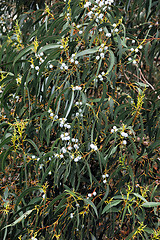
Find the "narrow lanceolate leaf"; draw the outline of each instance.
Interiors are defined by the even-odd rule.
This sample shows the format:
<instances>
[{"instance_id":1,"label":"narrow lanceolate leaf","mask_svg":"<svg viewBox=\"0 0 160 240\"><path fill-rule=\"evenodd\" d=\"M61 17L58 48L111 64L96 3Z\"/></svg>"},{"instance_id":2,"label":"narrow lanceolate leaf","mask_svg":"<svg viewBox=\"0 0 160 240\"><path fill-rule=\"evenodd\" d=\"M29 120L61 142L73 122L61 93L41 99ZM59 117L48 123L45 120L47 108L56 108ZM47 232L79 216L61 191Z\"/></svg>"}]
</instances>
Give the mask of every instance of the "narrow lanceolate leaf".
<instances>
[{"instance_id":1,"label":"narrow lanceolate leaf","mask_svg":"<svg viewBox=\"0 0 160 240\"><path fill-rule=\"evenodd\" d=\"M16 225L16 224L20 222L24 219L29 215L31 214L31 213L34 209L30 210L29 210L25 212L25 213L12 223L4 227L2 230L5 228L11 227Z\"/></svg>"},{"instance_id":2,"label":"narrow lanceolate leaf","mask_svg":"<svg viewBox=\"0 0 160 240\"><path fill-rule=\"evenodd\" d=\"M70 103L68 108L67 111L65 118L67 118L71 110L73 104L74 98L74 91L72 91L72 93Z\"/></svg>"},{"instance_id":3,"label":"narrow lanceolate leaf","mask_svg":"<svg viewBox=\"0 0 160 240\"><path fill-rule=\"evenodd\" d=\"M46 52L45 51L57 48L60 48L62 46L59 44L49 44L45 46L40 48L38 52L38 54L42 52Z\"/></svg>"},{"instance_id":4,"label":"narrow lanceolate leaf","mask_svg":"<svg viewBox=\"0 0 160 240\"><path fill-rule=\"evenodd\" d=\"M23 198L28 194L31 192L36 191L41 189L43 187L37 186L33 187L31 187L22 192L20 196L18 197L15 207L16 210L18 205L21 201L22 199Z\"/></svg>"},{"instance_id":5,"label":"narrow lanceolate leaf","mask_svg":"<svg viewBox=\"0 0 160 240\"><path fill-rule=\"evenodd\" d=\"M95 48L85 50L80 52L76 54L76 57L80 57L86 55L92 54L97 52L99 48L100 47L93 47Z\"/></svg>"},{"instance_id":6,"label":"narrow lanceolate leaf","mask_svg":"<svg viewBox=\"0 0 160 240\"><path fill-rule=\"evenodd\" d=\"M108 50L110 54L109 60L110 62L110 64L107 70L108 73L112 70L115 62L115 59L113 51L109 50Z\"/></svg>"},{"instance_id":7,"label":"narrow lanceolate leaf","mask_svg":"<svg viewBox=\"0 0 160 240\"><path fill-rule=\"evenodd\" d=\"M146 202L142 204L142 207L149 208L153 207L157 207L160 206L160 202Z\"/></svg>"},{"instance_id":8,"label":"narrow lanceolate leaf","mask_svg":"<svg viewBox=\"0 0 160 240\"><path fill-rule=\"evenodd\" d=\"M21 50L19 54L15 57L13 64L14 65L20 58L21 60L21 56L22 57L30 52L31 52L31 51L33 48L33 46L29 46L25 48L26 49Z\"/></svg>"},{"instance_id":9,"label":"narrow lanceolate leaf","mask_svg":"<svg viewBox=\"0 0 160 240\"><path fill-rule=\"evenodd\" d=\"M98 218L98 214L97 209L95 205L92 201L88 199L84 199L84 202L89 205L93 208L96 215Z\"/></svg>"},{"instance_id":10,"label":"narrow lanceolate leaf","mask_svg":"<svg viewBox=\"0 0 160 240\"><path fill-rule=\"evenodd\" d=\"M118 204L122 202L122 200L114 200L108 204L107 205L103 210L102 213L103 215L105 212L109 212L107 211L109 210L113 207L118 205Z\"/></svg>"},{"instance_id":11,"label":"narrow lanceolate leaf","mask_svg":"<svg viewBox=\"0 0 160 240\"><path fill-rule=\"evenodd\" d=\"M134 193L135 196L139 198L143 201L147 203L149 202L143 197L139 194L138 193Z\"/></svg>"},{"instance_id":12,"label":"narrow lanceolate leaf","mask_svg":"<svg viewBox=\"0 0 160 240\"><path fill-rule=\"evenodd\" d=\"M39 150L37 145L30 139L26 139L23 141L29 142L35 149L39 155L40 157L41 154Z\"/></svg>"}]
</instances>

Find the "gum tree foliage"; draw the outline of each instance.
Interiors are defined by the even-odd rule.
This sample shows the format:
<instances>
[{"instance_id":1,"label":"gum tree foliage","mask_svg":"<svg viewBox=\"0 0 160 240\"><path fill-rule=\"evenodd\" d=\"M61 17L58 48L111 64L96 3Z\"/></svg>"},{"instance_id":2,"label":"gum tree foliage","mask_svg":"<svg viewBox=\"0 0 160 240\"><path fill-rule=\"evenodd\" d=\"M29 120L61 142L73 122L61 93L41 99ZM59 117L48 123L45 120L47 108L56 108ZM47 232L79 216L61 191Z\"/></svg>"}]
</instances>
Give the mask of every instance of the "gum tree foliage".
<instances>
[{"instance_id":1,"label":"gum tree foliage","mask_svg":"<svg viewBox=\"0 0 160 240\"><path fill-rule=\"evenodd\" d=\"M15 8L9 13L6 7L1 7L0 62L0 166L1 203L0 232L1 239L21 239L25 240L56 239L159 239L160 229L159 203L160 197L159 192L160 176L159 172L160 160L159 152L160 148L159 112L160 108L160 92L158 79L159 59L159 32L158 25L159 1L98 1L65 0L52 2L43 9L24 11L17 17Z\"/></svg>"}]
</instances>

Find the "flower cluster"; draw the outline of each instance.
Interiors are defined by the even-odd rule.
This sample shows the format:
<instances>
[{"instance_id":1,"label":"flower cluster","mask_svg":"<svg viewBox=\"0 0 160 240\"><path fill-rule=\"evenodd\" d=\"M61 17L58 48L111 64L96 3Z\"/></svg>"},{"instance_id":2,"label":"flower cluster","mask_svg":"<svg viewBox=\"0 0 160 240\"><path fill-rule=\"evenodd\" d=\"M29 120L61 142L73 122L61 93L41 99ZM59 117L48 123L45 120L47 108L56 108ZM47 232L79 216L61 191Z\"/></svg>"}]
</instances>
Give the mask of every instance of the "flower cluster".
<instances>
[{"instance_id":1,"label":"flower cluster","mask_svg":"<svg viewBox=\"0 0 160 240\"><path fill-rule=\"evenodd\" d=\"M107 181L106 178L110 177L109 176L109 175L107 173L102 175L104 185Z\"/></svg>"},{"instance_id":2,"label":"flower cluster","mask_svg":"<svg viewBox=\"0 0 160 240\"><path fill-rule=\"evenodd\" d=\"M92 143L91 142L90 147L91 149L95 151L99 150L98 149L97 145L96 145Z\"/></svg>"},{"instance_id":3,"label":"flower cluster","mask_svg":"<svg viewBox=\"0 0 160 240\"><path fill-rule=\"evenodd\" d=\"M76 54L72 54L70 60L71 63L75 63L77 65L80 63L76 60L75 56L76 58Z\"/></svg>"},{"instance_id":4,"label":"flower cluster","mask_svg":"<svg viewBox=\"0 0 160 240\"><path fill-rule=\"evenodd\" d=\"M48 112L51 119L55 121L56 120L58 120L58 115L55 115L52 110L53 109L49 108Z\"/></svg>"},{"instance_id":5,"label":"flower cluster","mask_svg":"<svg viewBox=\"0 0 160 240\"><path fill-rule=\"evenodd\" d=\"M118 130L116 126L113 126L112 130L111 128L111 133L117 132Z\"/></svg>"},{"instance_id":6,"label":"flower cluster","mask_svg":"<svg viewBox=\"0 0 160 240\"><path fill-rule=\"evenodd\" d=\"M79 90L82 90L82 87L78 86L74 86L76 87L72 87L73 92L74 91L77 90L81 91Z\"/></svg>"},{"instance_id":7,"label":"flower cluster","mask_svg":"<svg viewBox=\"0 0 160 240\"><path fill-rule=\"evenodd\" d=\"M60 137L62 140L63 141L71 140L70 139L70 137L68 132L64 133L63 132L60 136Z\"/></svg>"},{"instance_id":8,"label":"flower cluster","mask_svg":"<svg viewBox=\"0 0 160 240\"><path fill-rule=\"evenodd\" d=\"M97 1L90 3L92 2L87 1L84 5L84 9L85 8L89 10L87 14L86 14L89 18L90 19L96 19L94 20L98 23L101 23L104 18L105 18L105 14L107 9L109 10L111 9L110 6L112 5L113 1L114 0L106 0L108 1L102 0L95 0Z\"/></svg>"},{"instance_id":9,"label":"flower cluster","mask_svg":"<svg viewBox=\"0 0 160 240\"><path fill-rule=\"evenodd\" d=\"M62 63L60 67L60 69L66 71L64 70L68 70L68 66L64 63Z\"/></svg>"}]
</instances>

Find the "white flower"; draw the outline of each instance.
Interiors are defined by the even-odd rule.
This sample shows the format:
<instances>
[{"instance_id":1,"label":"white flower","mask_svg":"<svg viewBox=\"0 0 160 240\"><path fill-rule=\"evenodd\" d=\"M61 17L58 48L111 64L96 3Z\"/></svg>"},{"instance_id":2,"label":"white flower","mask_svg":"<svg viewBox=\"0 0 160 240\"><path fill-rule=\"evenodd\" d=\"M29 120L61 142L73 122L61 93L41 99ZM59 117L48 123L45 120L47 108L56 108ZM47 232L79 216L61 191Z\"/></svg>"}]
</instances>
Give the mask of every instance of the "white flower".
<instances>
[{"instance_id":1,"label":"white flower","mask_svg":"<svg viewBox=\"0 0 160 240\"><path fill-rule=\"evenodd\" d=\"M117 32L118 32L118 31L117 27L114 31Z\"/></svg>"},{"instance_id":2,"label":"white flower","mask_svg":"<svg viewBox=\"0 0 160 240\"><path fill-rule=\"evenodd\" d=\"M80 155L78 156L73 160L76 162L77 162L82 158Z\"/></svg>"},{"instance_id":3,"label":"white flower","mask_svg":"<svg viewBox=\"0 0 160 240\"><path fill-rule=\"evenodd\" d=\"M89 192L88 197L92 197L92 194L90 193Z\"/></svg>"},{"instance_id":4,"label":"white flower","mask_svg":"<svg viewBox=\"0 0 160 240\"><path fill-rule=\"evenodd\" d=\"M129 56L128 61L131 61L133 59L130 57Z\"/></svg>"},{"instance_id":5,"label":"white flower","mask_svg":"<svg viewBox=\"0 0 160 240\"><path fill-rule=\"evenodd\" d=\"M103 51L103 48L101 46L98 51L101 52Z\"/></svg>"},{"instance_id":6,"label":"white flower","mask_svg":"<svg viewBox=\"0 0 160 240\"><path fill-rule=\"evenodd\" d=\"M39 167L39 169L42 169L44 165L45 164L40 164Z\"/></svg>"},{"instance_id":7,"label":"white flower","mask_svg":"<svg viewBox=\"0 0 160 240\"><path fill-rule=\"evenodd\" d=\"M111 133L113 133L117 131L118 130L116 126L113 126L113 129L111 129Z\"/></svg>"},{"instance_id":8,"label":"white flower","mask_svg":"<svg viewBox=\"0 0 160 240\"><path fill-rule=\"evenodd\" d=\"M111 37L111 33L106 33L106 37Z\"/></svg>"},{"instance_id":9,"label":"white flower","mask_svg":"<svg viewBox=\"0 0 160 240\"><path fill-rule=\"evenodd\" d=\"M75 64L77 65L79 63L76 59Z\"/></svg>"},{"instance_id":10,"label":"white flower","mask_svg":"<svg viewBox=\"0 0 160 240\"><path fill-rule=\"evenodd\" d=\"M71 220L73 217L73 213L71 213L70 216Z\"/></svg>"},{"instance_id":11,"label":"white flower","mask_svg":"<svg viewBox=\"0 0 160 240\"><path fill-rule=\"evenodd\" d=\"M48 175L51 175L53 173L50 171L49 170Z\"/></svg>"},{"instance_id":12,"label":"white flower","mask_svg":"<svg viewBox=\"0 0 160 240\"><path fill-rule=\"evenodd\" d=\"M138 48L137 49L136 47L135 52L138 52Z\"/></svg>"},{"instance_id":13,"label":"white flower","mask_svg":"<svg viewBox=\"0 0 160 240\"><path fill-rule=\"evenodd\" d=\"M34 155L32 155L32 159L35 159L37 157Z\"/></svg>"},{"instance_id":14,"label":"white flower","mask_svg":"<svg viewBox=\"0 0 160 240\"><path fill-rule=\"evenodd\" d=\"M102 75L100 74L99 73L98 78L102 78Z\"/></svg>"},{"instance_id":15,"label":"white flower","mask_svg":"<svg viewBox=\"0 0 160 240\"><path fill-rule=\"evenodd\" d=\"M98 56L96 56L96 60L99 60L101 58Z\"/></svg>"},{"instance_id":16,"label":"white flower","mask_svg":"<svg viewBox=\"0 0 160 240\"><path fill-rule=\"evenodd\" d=\"M79 86L76 86L72 88L74 92L75 89L76 90L80 90L83 89Z\"/></svg>"},{"instance_id":17,"label":"white flower","mask_svg":"<svg viewBox=\"0 0 160 240\"><path fill-rule=\"evenodd\" d=\"M79 148L78 144L74 144L74 148L76 149L80 149Z\"/></svg>"},{"instance_id":18,"label":"white flower","mask_svg":"<svg viewBox=\"0 0 160 240\"><path fill-rule=\"evenodd\" d=\"M87 2L84 4L84 8L88 8L91 4L91 2Z\"/></svg>"},{"instance_id":19,"label":"white flower","mask_svg":"<svg viewBox=\"0 0 160 240\"><path fill-rule=\"evenodd\" d=\"M66 153L67 151L65 147L61 147L63 148L61 149L62 153Z\"/></svg>"},{"instance_id":20,"label":"white flower","mask_svg":"<svg viewBox=\"0 0 160 240\"><path fill-rule=\"evenodd\" d=\"M38 72L39 69L39 66L35 66L35 68Z\"/></svg>"},{"instance_id":21,"label":"white flower","mask_svg":"<svg viewBox=\"0 0 160 240\"><path fill-rule=\"evenodd\" d=\"M81 30L80 29L79 34L82 34L84 32Z\"/></svg>"},{"instance_id":22,"label":"white flower","mask_svg":"<svg viewBox=\"0 0 160 240\"><path fill-rule=\"evenodd\" d=\"M133 45L135 42L135 40L132 40Z\"/></svg>"},{"instance_id":23,"label":"white flower","mask_svg":"<svg viewBox=\"0 0 160 240\"><path fill-rule=\"evenodd\" d=\"M99 7L102 7L104 4L102 0L99 4Z\"/></svg>"},{"instance_id":24,"label":"white flower","mask_svg":"<svg viewBox=\"0 0 160 240\"><path fill-rule=\"evenodd\" d=\"M60 136L63 141L71 140L70 139L69 133L63 133L65 134L61 134Z\"/></svg>"},{"instance_id":25,"label":"white flower","mask_svg":"<svg viewBox=\"0 0 160 240\"><path fill-rule=\"evenodd\" d=\"M53 117L55 115L52 113L50 113L50 117Z\"/></svg>"},{"instance_id":26,"label":"white flower","mask_svg":"<svg viewBox=\"0 0 160 240\"><path fill-rule=\"evenodd\" d=\"M68 66L64 63L62 63L60 69L65 70L69 69L68 68Z\"/></svg>"},{"instance_id":27,"label":"white flower","mask_svg":"<svg viewBox=\"0 0 160 240\"><path fill-rule=\"evenodd\" d=\"M104 53L100 53L101 58L104 58Z\"/></svg>"},{"instance_id":28,"label":"white flower","mask_svg":"<svg viewBox=\"0 0 160 240\"><path fill-rule=\"evenodd\" d=\"M121 131L121 136L126 137L128 137L128 133L122 132Z\"/></svg>"},{"instance_id":29,"label":"white flower","mask_svg":"<svg viewBox=\"0 0 160 240\"><path fill-rule=\"evenodd\" d=\"M71 151L72 149L72 147L70 146L68 146L68 150Z\"/></svg>"},{"instance_id":30,"label":"white flower","mask_svg":"<svg viewBox=\"0 0 160 240\"><path fill-rule=\"evenodd\" d=\"M54 118L54 120L57 120L58 119L58 115L55 115Z\"/></svg>"},{"instance_id":31,"label":"white flower","mask_svg":"<svg viewBox=\"0 0 160 240\"><path fill-rule=\"evenodd\" d=\"M95 152L96 150L97 152L98 148L96 145L92 144L90 144L90 148L94 150Z\"/></svg>"},{"instance_id":32,"label":"white flower","mask_svg":"<svg viewBox=\"0 0 160 240\"><path fill-rule=\"evenodd\" d=\"M101 19L103 19L104 15L105 14L100 13L102 14L99 14L98 18Z\"/></svg>"},{"instance_id":33,"label":"white flower","mask_svg":"<svg viewBox=\"0 0 160 240\"><path fill-rule=\"evenodd\" d=\"M98 195L97 194L94 190L93 195L94 196Z\"/></svg>"},{"instance_id":34,"label":"white flower","mask_svg":"<svg viewBox=\"0 0 160 240\"><path fill-rule=\"evenodd\" d=\"M126 139L125 141L124 139L122 142L123 145L126 145L127 143Z\"/></svg>"},{"instance_id":35,"label":"white flower","mask_svg":"<svg viewBox=\"0 0 160 240\"><path fill-rule=\"evenodd\" d=\"M37 238L33 237L31 237L31 240L37 240Z\"/></svg>"},{"instance_id":36,"label":"white flower","mask_svg":"<svg viewBox=\"0 0 160 240\"><path fill-rule=\"evenodd\" d=\"M91 11L87 13L87 14L90 18L93 13L92 11Z\"/></svg>"},{"instance_id":37,"label":"white flower","mask_svg":"<svg viewBox=\"0 0 160 240\"><path fill-rule=\"evenodd\" d=\"M115 23L114 22L113 27L116 27L117 24Z\"/></svg>"},{"instance_id":38,"label":"white flower","mask_svg":"<svg viewBox=\"0 0 160 240\"><path fill-rule=\"evenodd\" d=\"M137 63L136 60L133 60L133 64L136 64Z\"/></svg>"},{"instance_id":39,"label":"white flower","mask_svg":"<svg viewBox=\"0 0 160 240\"><path fill-rule=\"evenodd\" d=\"M53 65L51 64L50 63L49 68L53 68Z\"/></svg>"},{"instance_id":40,"label":"white flower","mask_svg":"<svg viewBox=\"0 0 160 240\"><path fill-rule=\"evenodd\" d=\"M134 51L134 48L129 49L132 51Z\"/></svg>"},{"instance_id":41,"label":"white flower","mask_svg":"<svg viewBox=\"0 0 160 240\"><path fill-rule=\"evenodd\" d=\"M103 180L104 185L107 181L105 180L107 179Z\"/></svg>"},{"instance_id":42,"label":"white flower","mask_svg":"<svg viewBox=\"0 0 160 240\"><path fill-rule=\"evenodd\" d=\"M71 127L69 123L65 123L67 124L64 124L64 127L68 129L72 128Z\"/></svg>"},{"instance_id":43,"label":"white flower","mask_svg":"<svg viewBox=\"0 0 160 240\"><path fill-rule=\"evenodd\" d=\"M141 45L140 44L139 49L142 49L144 47Z\"/></svg>"}]
</instances>

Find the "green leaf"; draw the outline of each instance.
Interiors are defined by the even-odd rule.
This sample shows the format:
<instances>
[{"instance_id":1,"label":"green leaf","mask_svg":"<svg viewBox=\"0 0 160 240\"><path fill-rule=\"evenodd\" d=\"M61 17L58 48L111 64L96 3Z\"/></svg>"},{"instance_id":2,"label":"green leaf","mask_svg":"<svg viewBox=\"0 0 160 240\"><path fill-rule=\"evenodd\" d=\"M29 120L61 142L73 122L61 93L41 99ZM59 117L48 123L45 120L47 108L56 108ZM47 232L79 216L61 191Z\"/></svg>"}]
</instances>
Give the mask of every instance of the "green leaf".
<instances>
[{"instance_id":1,"label":"green leaf","mask_svg":"<svg viewBox=\"0 0 160 240\"><path fill-rule=\"evenodd\" d=\"M148 208L160 206L160 202L146 202L142 204L142 207Z\"/></svg>"},{"instance_id":2,"label":"green leaf","mask_svg":"<svg viewBox=\"0 0 160 240\"><path fill-rule=\"evenodd\" d=\"M42 187L40 186L34 186L36 187L31 187L23 191L19 197L18 198L16 202L15 208L16 210L18 205L24 197L26 197L26 195L27 195L31 192L36 191L42 189Z\"/></svg>"},{"instance_id":3,"label":"green leaf","mask_svg":"<svg viewBox=\"0 0 160 240\"><path fill-rule=\"evenodd\" d=\"M107 205L103 210L102 213L103 214L106 212L110 211L108 210L112 211L110 209L115 206L117 206L120 202L121 204L122 200L114 200L108 204Z\"/></svg>"},{"instance_id":4,"label":"green leaf","mask_svg":"<svg viewBox=\"0 0 160 240\"><path fill-rule=\"evenodd\" d=\"M11 142L12 136L10 136L8 137L1 142L0 144L0 148L1 148L7 144Z\"/></svg>"},{"instance_id":5,"label":"green leaf","mask_svg":"<svg viewBox=\"0 0 160 240\"><path fill-rule=\"evenodd\" d=\"M33 46L29 46L25 48L26 49L21 50L19 54L15 57L13 64L14 66L15 64L20 58L26 54L28 54L32 49L33 51Z\"/></svg>"},{"instance_id":6,"label":"green leaf","mask_svg":"<svg viewBox=\"0 0 160 240\"><path fill-rule=\"evenodd\" d=\"M39 49L38 54L42 52L46 52L45 51L57 48L61 48L59 47L63 45L57 44L49 44L45 46L44 46Z\"/></svg>"},{"instance_id":7,"label":"green leaf","mask_svg":"<svg viewBox=\"0 0 160 240\"><path fill-rule=\"evenodd\" d=\"M149 202L143 197L139 194L137 193L133 193L135 196L139 198L143 201L147 203Z\"/></svg>"},{"instance_id":8,"label":"green leaf","mask_svg":"<svg viewBox=\"0 0 160 240\"><path fill-rule=\"evenodd\" d=\"M91 236L91 240L96 240L96 237L91 233L90 232Z\"/></svg>"},{"instance_id":9,"label":"green leaf","mask_svg":"<svg viewBox=\"0 0 160 240\"><path fill-rule=\"evenodd\" d=\"M31 139L25 139L24 141L28 142L34 147L37 152L40 157L41 155L41 154L38 147L37 146Z\"/></svg>"},{"instance_id":10,"label":"green leaf","mask_svg":"<svg viewBox=\"0 0 160 240\"><path fill-rule=\"evenodd\" d=\"M65 118L67 118L71 110L73 104L74 98L74 91L72 89L72 93L69 107L67 108L67 112L65 116Z\"/></svg>"},{"instance_id":11,"label":"green leaf","mask_svg":"<svg viewBox=\"0 0 160 240\"><path fill-rule=\"evenodd\" d=\"M115 59L113 51L109 50L108 50L110 54L109 60L110 64L107 70L107 73L109 73L113 68L115 61Z\"/></svg>"},{"instance_id":12,"label":"green leaf","mask_svg":"<svg viewBox=\"0 0 160 240\"><path fill-rule=\"evenodd\" d=\"M95 205L92 201L88 199L84 199L85 204L90 205L94 210L97 217L98 217L98 214L97 209Z\"/></svg>"},{"instance_id":13,"label":"green leaf","mask_svg":"<svg viewBox=\"0 0 160 240\"><path fill-rule=\"evenodd\" d=\"M2 230L6 228L14 226L18 223L22 221L24 219L31 214L34 209L26 211L26 212L21 216L11 224L8 225L3 228L2 229Z\"/></svg>"},{"instance_id":14,"label":"green leaf","mask_svg":"<svg viewBox=\"0 0 160 240\"><path fill-rule=\"evenodd\" d=\"M86 55L96 53L98 51L99 47L93 47L95 48L85 50L80 52L76 54L76 58Z\"/></svg>"}]
</instances>

